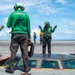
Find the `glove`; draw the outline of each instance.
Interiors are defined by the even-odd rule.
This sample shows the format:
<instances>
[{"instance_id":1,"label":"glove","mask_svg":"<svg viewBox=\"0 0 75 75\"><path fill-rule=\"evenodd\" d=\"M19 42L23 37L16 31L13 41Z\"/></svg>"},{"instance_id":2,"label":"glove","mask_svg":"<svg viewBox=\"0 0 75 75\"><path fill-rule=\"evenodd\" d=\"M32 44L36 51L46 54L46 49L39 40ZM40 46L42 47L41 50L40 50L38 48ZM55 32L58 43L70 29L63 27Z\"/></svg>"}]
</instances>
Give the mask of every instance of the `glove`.
<instances>
[{"instance_id":1,"label":"glove","mask_svg":"<svg viewBox=\"0 0 75 75\"><path fill-rule=\"evenodd\" d=\"M57 27L57 25L55 25L54 28L55 30Z\"/></svg>"},{"instance_id":2,"label":"glove","mask_svg":"<svg viewBox=\"0 0 75 75\"><path fill-rule=\"evenodd\" d=\"M39 24L39 28L42 29L42 28Z\"/></svg>"},{"instance_id":3,"label":"glove","mask_svg":"<svg viewBox=\"0 0 75 75\"><path fill-rule=\"evenodd\" d=\"M3 24L0 28L1 31L4 27Z\"/></svg>"}]
</instances>

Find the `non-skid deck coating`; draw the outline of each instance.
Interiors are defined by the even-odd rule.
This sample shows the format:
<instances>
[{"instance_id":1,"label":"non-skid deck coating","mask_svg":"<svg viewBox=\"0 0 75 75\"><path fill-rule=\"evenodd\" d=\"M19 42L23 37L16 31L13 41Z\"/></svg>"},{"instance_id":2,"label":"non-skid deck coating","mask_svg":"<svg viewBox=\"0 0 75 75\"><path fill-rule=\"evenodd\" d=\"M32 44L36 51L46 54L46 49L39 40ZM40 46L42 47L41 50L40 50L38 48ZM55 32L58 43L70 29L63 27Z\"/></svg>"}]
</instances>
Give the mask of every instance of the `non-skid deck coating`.
<instances>
[{"instance_id":1,"label":"non-skid deck coating","mask_svg":"<svg viewBox=\"0 0 75 75\"><path fill-rule=\"evenodd\" d=\"M75 41L52 41L52 51L51 49L52 54L74 54L75 52ZM75 75L75 70L61 70L55 69L57 70L49 69L30 69L32 70L28 73L31 73L31 75ZM0 53L2 56L3 57L10 56L10 50L9 49L10 41L0 41ZM0 68L0 75L20 75L24 73L25 72L23 72L20 70L16 70L15 69L14 74L12 74L6 73L4 68ZM34 53L42 53L42 45L38 44L36 44L35 47ZM18 54L20 54L20 48L17 53Z\"/></svg>"},{"instance_id":2,"label":"non-skid deck coating","mask_svg":"<svg viewBox=\"0 0 75 75\"><path fill-rule=\"evenodd\" d=\"M59 70L47 69L31 69L31 71L29 73L32 75L75 75L75 70ZM0 75L20 75L24 73L25 72L23 72L20 70L16 70L15 69L14 74L10 74L5 72L5 69L1 68L0 69Z\"/></svg>"}]
</instances>

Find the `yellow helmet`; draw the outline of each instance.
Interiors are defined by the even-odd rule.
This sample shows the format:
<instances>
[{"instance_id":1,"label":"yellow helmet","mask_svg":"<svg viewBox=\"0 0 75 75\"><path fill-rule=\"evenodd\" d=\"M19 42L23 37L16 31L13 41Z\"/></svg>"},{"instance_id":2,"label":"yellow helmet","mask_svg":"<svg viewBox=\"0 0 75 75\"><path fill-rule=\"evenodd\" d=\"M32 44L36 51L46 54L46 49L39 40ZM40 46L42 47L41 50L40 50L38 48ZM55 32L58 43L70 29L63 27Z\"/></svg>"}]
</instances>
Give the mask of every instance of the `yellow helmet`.
<instances>
[{"instance_id":1,"label":"yellow helmet","mask_svg":"<svg viewBox=\"0 0 75 75\"><path fill-rule=\"evenodd\" d=\"M40 31L40 35L43 36L43 32Z\"/></svg>"}]
</instances>

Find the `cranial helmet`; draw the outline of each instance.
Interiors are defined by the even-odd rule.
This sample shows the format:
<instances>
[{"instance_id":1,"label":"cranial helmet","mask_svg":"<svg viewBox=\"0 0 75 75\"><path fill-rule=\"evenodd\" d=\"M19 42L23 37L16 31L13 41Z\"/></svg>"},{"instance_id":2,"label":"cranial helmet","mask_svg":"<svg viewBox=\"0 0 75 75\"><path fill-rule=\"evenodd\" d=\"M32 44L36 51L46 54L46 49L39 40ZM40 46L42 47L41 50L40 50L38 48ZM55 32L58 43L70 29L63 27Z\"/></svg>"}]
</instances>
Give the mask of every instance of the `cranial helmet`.
<instances>
[{"instance_id":1,"label":"cranial helmet","mask_svg":"<svg viewBox=\"0 0 75 75\"><path fill-rule=\"evenodd\" d=\"M16 3L14 7L15 11L16 10L19 8L21 8L22 11L25 9L23 5L20 3Z\"/></svg>"},{"instance_id":2,"label":"cranial helmet","mask_svg":"<svg viewBox=\"0 0 75 75\"><path fill-rule=\"evenodd\" d=\"M47 21L43 24L46 26L50 26L50 22Z\"/></svg>"}]
</instances>

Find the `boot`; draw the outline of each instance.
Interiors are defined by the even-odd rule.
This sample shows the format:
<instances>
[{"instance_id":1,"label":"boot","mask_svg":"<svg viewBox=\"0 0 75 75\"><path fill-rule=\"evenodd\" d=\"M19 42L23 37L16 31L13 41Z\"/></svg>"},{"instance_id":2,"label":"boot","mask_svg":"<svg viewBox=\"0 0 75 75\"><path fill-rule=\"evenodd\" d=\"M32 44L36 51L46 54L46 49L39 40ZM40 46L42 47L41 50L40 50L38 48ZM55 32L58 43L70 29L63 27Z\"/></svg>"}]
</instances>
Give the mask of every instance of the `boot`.
<instances>
[{"instance_id":1,"label":"boot","mask_svg":"<svg viewBox=\"0 0 75 75\"><path fill-rule=\"evenodd\" d=\"M13 74L14 72L14 71L13 67L9 67L9 66L5 68L5 72Z\"/></svg>"},{"instance_id":2,"label":"boot","mask_svg":"<svg viewBox=\"0 0 75 75\"><path fill-rule=\"evenodd\" d=\"M30 71L31 69L32 68L28 67L26 69L25 67L25 71L26 73Z\"/></svg>"}]
</instances>

